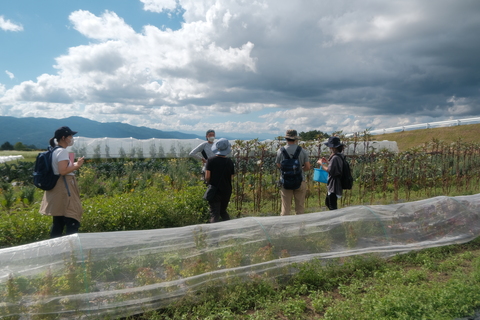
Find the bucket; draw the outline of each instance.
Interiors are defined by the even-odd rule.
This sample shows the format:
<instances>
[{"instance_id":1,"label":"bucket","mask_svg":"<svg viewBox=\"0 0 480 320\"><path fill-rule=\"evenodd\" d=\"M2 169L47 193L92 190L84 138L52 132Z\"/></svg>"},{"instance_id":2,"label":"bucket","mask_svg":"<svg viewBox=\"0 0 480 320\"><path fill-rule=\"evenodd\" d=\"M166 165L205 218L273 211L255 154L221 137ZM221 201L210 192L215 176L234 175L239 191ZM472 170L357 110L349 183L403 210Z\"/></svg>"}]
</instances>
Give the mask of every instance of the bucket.
<instances>
[{"instance_id":1,"label":"bucket","mask_svg":"<svg viewBox=\"0 0 480 320\"><path fill-rule=\"evenodd\" d=\"M314 168L314 175L313 180L318 182L325 183L326 185L328 178L328 172L322 169Z\"/></svg>"}]
</instances>

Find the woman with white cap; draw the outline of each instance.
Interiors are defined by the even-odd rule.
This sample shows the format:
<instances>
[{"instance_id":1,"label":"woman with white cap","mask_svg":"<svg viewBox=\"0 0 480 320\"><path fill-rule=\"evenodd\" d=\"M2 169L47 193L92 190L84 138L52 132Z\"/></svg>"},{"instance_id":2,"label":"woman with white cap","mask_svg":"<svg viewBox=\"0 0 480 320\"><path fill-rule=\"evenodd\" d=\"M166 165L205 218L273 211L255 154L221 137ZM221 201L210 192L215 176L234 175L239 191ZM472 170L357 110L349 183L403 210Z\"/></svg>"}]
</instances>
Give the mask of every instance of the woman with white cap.
<instances>
[{"instance_id":1,"label":"woman with white cap","mask_svg":"<svg viewBox=\"0 0 480 320\"><path fill-rule=\"evenodd\" d=\"M65 229L67 235L77 233L79 229L83 210L81 205L78 186L75 178L74 171L79 169L84 164L84 157L79 158L77 162L72 163L69 158L69 154L66 148L74 143L73 137L77 132L73 131L68 127L64 126L56 130L54 136L49 142L51 147L61 147L54 150L52 156L52 166L54 174L61 176L52 190L46 191L45 190L41 205L40 212L41 214L53 216L53 221L49 237L54 238L62 236Z\"/></svg>"},{"instance_id":2,"label":"woman with white cap","mask_svg":"<svg viewBox=\"0 0 480 320\"><path fill-rule=\"evenodd\" d=\"M227 213L227 209L232 193L232 180L234 173L234 165L232 160L226 157L231 151L231 146L228 140L224 138L221 138L213 144L211 149L215 156L208 159L206 166L205 177L207 183L215 187L217 191L212 201L209 201L210 213L210 222L213 223L223 221L230 220L229 214Z\"/></svg>"},{"instance_id":3,"label":"woman with white cap","mask_svg":"<svg viewBox=\"0 0 480 320\"><path fill-rule=\"evenodd\" d=\"M323 157L316 162L321 165L324 170L328 172L327 189L327 194L325 202L326 206L331 210L334 210L338 208L337 203L337 199L341 197L343 192L341 184L341 177L343 169L343 162L345 159L345 157L342 152L343 152L344 144L342 144L339 138L335 136L331 136L325 144L325 145L330 148L331 154L328 160L324 157Z\"/></svg>"}]
</instances>

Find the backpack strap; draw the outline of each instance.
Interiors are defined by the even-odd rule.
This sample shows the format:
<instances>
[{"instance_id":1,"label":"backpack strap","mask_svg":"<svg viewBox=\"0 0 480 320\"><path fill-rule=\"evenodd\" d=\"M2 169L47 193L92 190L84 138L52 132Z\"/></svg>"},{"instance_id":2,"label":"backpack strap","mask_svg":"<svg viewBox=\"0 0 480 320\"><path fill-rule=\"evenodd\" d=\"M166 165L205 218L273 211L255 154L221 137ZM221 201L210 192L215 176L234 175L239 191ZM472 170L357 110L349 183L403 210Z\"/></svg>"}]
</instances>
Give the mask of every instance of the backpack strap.
<instances>
[{"instance_id":1,"label":"backpack strap","mask_svg":"<svg viewBox=\"0 0 480 320\"><path fill-rule=\"evenodd\" d=\"M298 159L298 157L302 149L300 146L297 146L297 148L295 152L291 158L289 154L288 154L284 146L283 148L282 146L281 151L286 159Z\"/></svg>"},{"instance_id":2,"label":"backpack strap","mask_svg":"<svg viewBox=\"0 0 480 320\"><path fill-rule=\"evenodd\" d=\"M68 195L69 197L71 196L67 181L66 182L66 178L64 174L63 178L65 186L67 190Z\"/></svg>"},{"instance_id":3,"label":"backpack strap","mask_svg":"<svg viewBox=\"0 0 480 320\"><path fill-rule=\"evenodd\" d=\"M344 154L342 158L342 155L339 153L337 153L333 156L337 156L341 158L340 159L344 162L345 160L345 156Z\"/></svg>"},{"instance_id":4,"label":"backpack strap","mask_svg":"<svg viewBox=\"0 0 480 320\"><path fill-rule=\"evenodd\" d=\"M299 156L301 151L302 151L302 148L299 146L297 146L297 148L293 156L293 159L298 159Z\"/></svg>"},{"instance_id":5,"label":"backpack strap","mask_svg":"<svg viewBox=\"0 0 480 320\"><path fill-rule=\"evenodd\" d=\"M342 171L342 175L344 170L346 159L345 155L343 155L343 156L338 153L333 156L337 156L341 159L342 163L341 165Z\"/></svg>"},{"instance_id":6,"label":"backpack strap","mask_svg":"<svg viewBox=\"0 0 480 320\"><path fill-rule=\"evenodd\" d=\"M63 177L63 178L65 186L67 190L68 195L69 197L71 196L67 181L66 182L66 178L64 174ZM63 148L63 147L56 145L58 146L56 146L52 148L52 152L59 148Z\"/></svg>"},{"instance_id":7,"label":"backpack strap","mask_svg":"<svg viewBox=\"0 0 480 320\"><path fill-rule=\"evenodd\" d=\"M290 156L287 152L284 146L283 148L282 146L281 151L282 152L285 159L290 159Z\"/></svg>"},{"instance_id":8,"label":"backpack strap","mask_svg":"<svg viewBox=\"0 0 480 320\"><path fill-rule=\"evenodd\" d=\"M202 152L201 153L205 160L208 160L208 157L205 151L206 150L202 150Z\"/></svg>"}]
</instances>

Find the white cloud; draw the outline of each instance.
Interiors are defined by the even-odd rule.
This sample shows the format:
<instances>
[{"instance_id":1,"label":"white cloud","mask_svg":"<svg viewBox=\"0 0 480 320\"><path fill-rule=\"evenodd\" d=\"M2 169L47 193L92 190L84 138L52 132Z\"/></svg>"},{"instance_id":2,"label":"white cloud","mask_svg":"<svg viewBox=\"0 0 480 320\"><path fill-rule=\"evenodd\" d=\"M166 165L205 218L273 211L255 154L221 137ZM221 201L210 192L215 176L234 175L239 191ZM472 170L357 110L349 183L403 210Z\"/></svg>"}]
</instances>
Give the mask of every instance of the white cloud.
<instances>
[{"instance_id":1,"label":"white cloud","mask_svg":"<svg viewBox=\"0 0 480 320\"><path fill-rule=\"evenodd\" d=\"M117 16L115 12L106 11L100 18L87 11L79 10L72 13L69 18L75 29L87 37L93 39L106 41L112 39L118 40L127 39L134 36L135 34L134 30L124 22L124 20Z\"/></svg>"},{"instance_id":2,"label":"white cloud","mask_svg":"<svg viewBox=\"0 0 480 320\"><path fill-rule=\"evenodd\" d=\"M14 79L15 78L14 74L10 72L7 70L5 70L5 72L8 76L10 79Z\"/></svg>"},{"instance_id":3,"label":"white cloud","mask_svg":"<svg viewBox=\"0 0 480 320\"><path fill-rule=\"evenodd\" d=\"M68 54L57 58L58 75L54 76L42 75L36 83L28 81L10 90L9 96L12 100L45 101L51 98L56 102L63 100L66 104L75 101L94 104L103 103L124 103L126 108L114 108L120 113L133 106L143 106L147 108L164 105L182 105L184 100L203 99L208 95L209 83L216 82L216 90L229 90L221 84L222 79L216 79L210 74L212 70L231 77L243 72L255 72L255 59L251 58L250 54L254 47L252 43L248 42L236 48L231 47L221 48L210 39L212 35L212 23L198 23L175 32L168 30L163 31L153 26L146 26L143 34L137 34L114 13L106 11L100 18L86 11L77 11L69 15L74 27L86 36L102 41L100 43L70 48Z\"/></svg>"},{"instance_id":4,"label":"white cloud","mask_svg":"<svg viewBox=\"0 0 480 320\"><path fill-rule=\"evenodd\" d=\"M293 127L299 131L320 130L328 133L339 130L347 132L409 124L455 116L466 116L480 113L479 66L480 43L475 32L480 26L480 9L465 2L445 0L438 4L409 0L394 2L380 0L350 1L313 1L301 2L281 0L140 0L148 12L183 12L183 22L178 30L161 29L148 24L138 33L121 17L111 10L98 15L82 10L72 12L69 17L72 27L90 40L90 44L68 48L68 53L55 58L57 74L45 74L4 91L0 104L11 106L8 112L18 115L54 116L72 114L103 121L121 121L165 130L204 131L205 127L217 127L225 132L282 135L285 129Z\"/></svg>"},{"instance_id":5,"label":"white cloud","mask_svg":"<svg viewBox=\"0 0 480 320\"><path fill-rule=\"evenodd\" d=\"M5 31L12 31L14 32L23 31L23 26L20 24L16 24L7 19L5 19L3 15L0 15L0 29L4 30Z\"/></svg>"},{"instance_id":6,"label":"white cloud","mask_svg":"<svg viewBox=\"0 0 480 320\"><path fill-rule=\"evenodd\" d=\"M177 7L177 3L176 0L140 0L144 5L144 10L148 11L157 12L159 13L163 11L169 11L173 10Z\"/></svg>"}]
</instances>

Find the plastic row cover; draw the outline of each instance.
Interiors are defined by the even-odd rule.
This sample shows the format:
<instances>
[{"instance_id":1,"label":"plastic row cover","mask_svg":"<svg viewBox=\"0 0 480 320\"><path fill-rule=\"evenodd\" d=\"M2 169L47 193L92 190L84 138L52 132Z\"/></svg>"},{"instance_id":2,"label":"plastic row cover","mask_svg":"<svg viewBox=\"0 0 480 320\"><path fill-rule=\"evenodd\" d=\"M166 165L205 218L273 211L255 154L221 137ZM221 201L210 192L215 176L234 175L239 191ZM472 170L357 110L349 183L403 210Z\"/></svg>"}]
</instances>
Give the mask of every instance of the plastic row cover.
<instances>
[{"instance_id":1,"label":"plastic row cover","mask_svg":"<svg viewBox=\"0 0 480 320\"><path fill-rule=\"evenodd\" d=\"M0 156L0 163L3 163L15 160L23 159L24 157L21 155L13 155L9 156Z\"/></svg>"},{"instance_id":2,"label":"plastic row cover","mask_svg":"<svg viewBox=\"0 0 480 320\"><path fill-rule=\"evenodd\" d=\"M204 141L197 139L158 139L154 138L150 139L142 140L131 138L96 138L74 137L75 143L73 147L69 147L68 150L75 153L76 157L84 156L88 158L181 158L188 157L189 152ZM350 144L344 153L349 154L363 154L367 151L387 149L393 152L399 152L398 147L396 142L390 141L371 141L364 143ZM261 142L254 142L264 147L271 152L275 152L280 146L279 141L266 140ZM316 155L318 152L318 144L302 144L305 148L309 149L311 155ZM239 145L235 145L236 141L232 140L231 143L234 146L233 155L237 153L244 153L246 149ZM328 152L328 148L322 144L321 147L321 152ZM248 150L253 150L257 148L251 148Z\"/></svg>"},{"instance_id":3,"label":"plastic row cover","mask_svg":"<svg viewBox=\"0 0 480 320\"><path fill-rule=\"evenodd\" d=\"M244 281L254 278L269 279L292 275L296 272L295 263L318 259L325 260L333 258L372 253L384 257L419 249L467 242L480 235L480 194L471 196L441 197L403 204L349 207L333 211L313 213L297 216L244 218L218 223L167 229L102 233L84 233L0 250L0 292L4 298L0 305L0 316L19 314L26 319L33 315L58 314L67 319L127 316L163 307L185 295L211 284L224 284L239 280Z\"/></svg>"}]
</instances>

